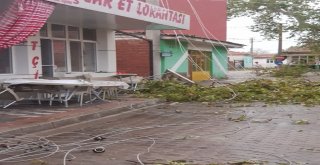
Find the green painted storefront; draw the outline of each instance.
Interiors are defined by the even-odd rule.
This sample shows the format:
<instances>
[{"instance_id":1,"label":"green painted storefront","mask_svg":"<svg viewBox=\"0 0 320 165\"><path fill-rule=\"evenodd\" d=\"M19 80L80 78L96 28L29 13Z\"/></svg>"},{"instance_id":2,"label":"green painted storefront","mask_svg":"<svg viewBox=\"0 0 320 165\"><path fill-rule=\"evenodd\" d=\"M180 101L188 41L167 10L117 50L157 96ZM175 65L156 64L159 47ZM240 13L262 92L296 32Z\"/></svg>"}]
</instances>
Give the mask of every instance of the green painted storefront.
<instances>
[{"instance_id":1,"label":"green painted storefront","mask_svg":"<svg viewBox=\"0 0 320 165\"><path fill-rule=\"evenodd\" d=\"M166 70L167 69L172 69L176 64L177 63L181 63L177 69L176 68L176 72L181 73L188 75L190 69L190 65L192 65L186 57L185 54L188 50L188 43L186 42L181 42L182 44L181 48L177 40L161 40L160 45L160 51L163 52L172 52L172 56L163 57L162 55L161 60L161 69L162 75ZM227 49L224 47L213 47L212 50L211 54L211 58L205 58L211 62L210 67L210 71L207 71L209 72L211 77L218 78L218 79L225 78L228 70L228 64ZM204 79L210 79L210 77L206 76L207 78ZM183 62L180 61L183 60Z\"/></svg>"}]
</instances>

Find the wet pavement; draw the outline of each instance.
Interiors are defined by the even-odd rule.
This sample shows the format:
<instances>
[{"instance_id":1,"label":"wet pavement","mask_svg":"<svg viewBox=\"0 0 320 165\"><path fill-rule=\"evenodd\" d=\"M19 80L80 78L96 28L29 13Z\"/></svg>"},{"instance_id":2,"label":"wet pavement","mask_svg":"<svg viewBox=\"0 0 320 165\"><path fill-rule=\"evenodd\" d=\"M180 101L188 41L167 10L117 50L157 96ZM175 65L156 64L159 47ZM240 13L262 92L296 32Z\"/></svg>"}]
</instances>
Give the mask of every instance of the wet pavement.
<instances>
[{"instance_id":1,"label":"wet pavement","mask_svg":"<svg viewBox=\"0 0 320 165\"><path fill-rule=\"evenodd\" d=\"M27 101L18 103L20 104L15 104L5 109L0 108L0 134L8 131L21 129L26 127L30 128L34 127L34 132L41 130L35 129L38 126L42 126L46 124L55 123L58 125L65 124L60 120L74 120L74 122L79 122L92 119L98 118L99 116L103 116L108 115L108 111L113 113L117 112L111 112L122 108L140 105L150 102L150 99L135 98L128 96L121 96L117 99L102 101L94 101L93 103L89 103L85 104L81 107L77 101L70 102L69 108L65 108L63 104L57 103L53 104L53 106L49 106L49 103L44 102L40 105L36 102ZM27 132L32 132L32 129Z\"/></svg>"},{"instance_id":2,"label":"wet pavement","mask_svg":"<svg viewBox=\"0 0 320 165\"><path fill-rule=\"evenodd\" d=\"M318 140L320 133L319 127L320 123L320 107L306 107L298 105L266 105L261 103L247 104L239 104L211 105L207 103L165 103L114 115L92 121L20 137L13 137L2 135L0 146L0 165L44 164L53 165L86 165L90 164L99 165L109 164L114 165L170 164L170 161L177 161L200 165L237 163L249 160L257 164L294 165L318 165L320 161L320 144Z\"/></svg>"}]
</instances>

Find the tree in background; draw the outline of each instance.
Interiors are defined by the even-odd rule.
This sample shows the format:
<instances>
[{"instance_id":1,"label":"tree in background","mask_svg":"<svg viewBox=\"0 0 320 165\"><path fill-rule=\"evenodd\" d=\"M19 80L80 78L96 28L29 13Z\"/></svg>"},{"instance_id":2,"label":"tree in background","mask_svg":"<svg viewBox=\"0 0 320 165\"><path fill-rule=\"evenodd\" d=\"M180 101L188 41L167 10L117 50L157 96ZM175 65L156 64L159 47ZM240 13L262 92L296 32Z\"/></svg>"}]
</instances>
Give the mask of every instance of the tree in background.
<instances>
[{"instance_id":1,"label":"tree in background","mask_svg":"<svg viewBox=\"0 0 320 165\"><path fill-rule=\"evenodd\" d=\"M320 0L228 0L228 17L231 18L245 16L252 18L255 24L251 27L252 31L256 32L260 32L266 39L274 39L278 38L280 30L280 25L282 25L282 31L290 33L290 37L298 37L298 41L301 45L306 46L315 51L320 50Z\"/></svg>"}]
</instances>

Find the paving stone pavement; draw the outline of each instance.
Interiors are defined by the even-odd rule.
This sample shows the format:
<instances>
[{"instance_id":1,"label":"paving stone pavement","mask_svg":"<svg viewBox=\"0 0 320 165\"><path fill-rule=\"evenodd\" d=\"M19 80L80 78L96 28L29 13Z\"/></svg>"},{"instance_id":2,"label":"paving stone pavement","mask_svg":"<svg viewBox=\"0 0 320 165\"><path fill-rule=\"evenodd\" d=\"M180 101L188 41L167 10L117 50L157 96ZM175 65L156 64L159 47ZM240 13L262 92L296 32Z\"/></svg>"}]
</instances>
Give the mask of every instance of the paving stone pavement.
<instances>
[{"instance_id":1,"label":"paving stone pavement","mask_svg":"<svg viewBox=\"0 0 320 165\"><path fill-rule=\"evenodd\" d=\"M115 100L98 101L91 103L86 104L81 107L79 105L76 101L74 103L70 103L69 107L65 108L63 104L57 104L50 106L44 103L40 105L36 102L27 102L13 105L6 109L0 108L0 134L4 134L6 132L16 132L22 134L36 132L61 126L68 124L72 124L85 121L94 119L121 112L130 110L130 108L135 107L148 106L148 104L155 104L159 101L156 99L148 99L134 98L123 96Z\"/></svg>"},{"instance_id":2,"label":"paving stone pavement","mask_svg":"<svg viewBox=\"0 0 320 165\"><path fill-rule=\"evenodd\" d=\"M214 163L225 164L251 160L262 164L273 165L320 165L320 145L318 141L320 134L320 107L306 107L298 105L267 105L258 103L250 104L224 105L212 105L205 103L193 103L169 104L149 107L145 109L136 109L132 111L70 126L23 136L29 142L32 138L36 144L40 137L53 144L45 146L46 152L38 149L41 157L31 153L26 147L22 147L26 154L24 158L16 157L10 157L10 154L16 155L19 151L12 150L8 153L6 148L0 149L0 165L19 165L28 164L32 160L39 159L52 165L66 164L71 165L86 165L90 164L101 165L109 164L114 165L155 164L166 164L170 161L177 160L185 161L189 164L202 165L208 165ZM19 147L22 137L4 137L1 142L20 140ZM97 154L91 151L97 147L104 147L107 151ZM98 141L93 137L103 137ZM25 161L28 157L30 161Z\"/></svg>"}]
</instances>

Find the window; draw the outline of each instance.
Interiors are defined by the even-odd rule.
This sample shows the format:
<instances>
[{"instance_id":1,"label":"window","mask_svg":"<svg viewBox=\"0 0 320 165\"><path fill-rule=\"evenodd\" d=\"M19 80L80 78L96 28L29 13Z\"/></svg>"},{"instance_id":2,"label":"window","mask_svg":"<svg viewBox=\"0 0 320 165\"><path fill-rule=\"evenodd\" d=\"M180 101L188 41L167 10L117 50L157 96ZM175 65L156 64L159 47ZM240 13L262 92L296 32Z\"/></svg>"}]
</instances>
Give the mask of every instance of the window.
<instances>
[{"instance_id":1,"label":"window","mask_svg":"<svg viewBox=\"0 0 320 165\"><path fill-rule=\"evenodd\" d=\"M11 53L11 49L7 48L8 49L0 49L0 74L12 73L12 66Z\"/></svg>"},{"instance_id":2,"label":"window","mask_svg":"<svg viewBox=\"0 0 320 165\"><path fill-rule=\"evenodd\" d=\"M57 66L56 71L59 72L65 72L67 71L66 64L66 42L63 40L53 40L53 44L54 60L54 64Z\"/></svg>"},{"instance_id":3,"label":"window","mask_svg":"<svg viewBox=\"0 0 320 165\"><path fill-rule=\"evenodd\" d=\"M47 24L45 24L40 30L40 36L43 37L48 37L48 31Z\"/></svg>"},{"instance_id":4,"label":"window","mask_svg":"<svg viewBox=\"0 0 320 165\"><path fill-rule=\"evenodd\" d=\"M267 59L267 63L274 63L274 60L272 59Z\"/></svg>"},{"instance_id":5,"label":"window","mask_svg":"<svg viewBox=\"0 0 320 165\"><path fill-rule=\"evenodd\" d=\"M96 30L94 29L88 29L84 28L83 31L83 39L85 40L96 41L97 39L96 34Z\"/></svg>"},{"instance_id":6,"label":"window","mask_svg":"<svg viewBox=\"0 0 320 165\"><path fill-rule=\"evenodd\" d=\"M41 30L41 37L46 37L45 39L50 41L47 48L43 46L41 48L43 52L54 52L48 56L52 56L52 63L56 66L53 72L95 72L97 64L96 57L96 43L97 37L95 29L82 29L79 27L69 26L54 24L44 26ZM51 27L51 31L47 29L47 27ZM83 36L81 38L81 32L83 32ZM46 33L50 32L49 35Z\"/></svg>"},{"instance_id":7,"label":"window","mask_svg":"<svg viewBox=\"0 0 320 165\"><path fill-rule=\"evenodd\" d=\"M66 38L66 34L65 27L64 25L58 25L52 24L52 37L59 38Z\"/></svg>"},{"instance_id":8,"label":"window","mask_svg":"<svg viewBox=\"0 0 320 165\"><path fill-rule=\"evenodd\" d=\"M308 56L308 64L311 65L316 64L316 60L315 56Z\"/></svg>"},{"instance_id":9,"label":"window","mask_svg":"<svg viewBox=\"0 0 320 165\"><path fill-rule=\"evenodd\" d=\"M86 43L85 41L84 46L83 53L84 69L85 72L92 72L96 71L96 60L95 62L96 56L95 54L96 50L96 44L94 43Z\"/></svg>"},{"instance_id":10,"label":"window","mask_svg":"<svg viewBox=\"0 0 320 165\"><path fill-rule=\"evenodd\" d=\"M69 26L68 29L68 33L69 39L80 39L80 31L78 27L73 27Z\"/></svg>"},{"instance_id":11,"label":"window","mask_svg":"<svg viewBox=\"0 0 320 165\"><path fill-rule=\"evenodd\" d=\"M82 66L83 64L82 63L81 42L73 41L71 41L70 44L71 63L71 68L72 72L81 72L83 71Z\"/></svg>"},{"instance_id":12,"label":"window","mask_svg":"<svg viewBox=\"0 0 320 165\"><path fill-rule=\"evenodd\" d=\"M304 64L302 65L307 64L307 56L300 56L299 63L300 64Z\"/></svg>"}]
</instances>

